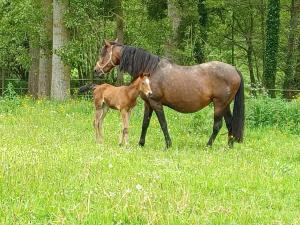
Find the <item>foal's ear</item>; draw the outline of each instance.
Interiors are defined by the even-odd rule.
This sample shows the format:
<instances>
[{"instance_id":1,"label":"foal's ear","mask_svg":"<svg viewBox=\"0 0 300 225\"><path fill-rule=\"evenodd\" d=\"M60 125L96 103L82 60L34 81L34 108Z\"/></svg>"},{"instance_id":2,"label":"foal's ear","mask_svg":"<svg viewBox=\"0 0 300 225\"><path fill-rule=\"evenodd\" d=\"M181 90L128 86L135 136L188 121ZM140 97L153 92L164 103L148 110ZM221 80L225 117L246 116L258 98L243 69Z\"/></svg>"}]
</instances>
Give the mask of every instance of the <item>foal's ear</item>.
<instances>
[{"instance_id":1,"label":"foal's ear","mask_svg":"<svg viewBox=\"0 0 300 225\"><path fill-rule=\"evenodd\" d=\"M118 38L116 38L114 42L118 43Z\"/></svg>"},{"instance_id":2,"label":"foal's ear","mask_svg":"<svg viewBox=\"0 0 300 225\"><path fill-rule=\"evenodd\" d=\"M107 47L111 46L110 42L105 39L104 38L104 43L106 47Z\"/></svg>"},{"instance_id":3,"label":"foal's ear","mask_svg":"<svg viewBox=\"0 0 300 225\"><path fill-rule=\"evenodd\" d=\"M150 73L143 73L139 75L140 78L149 77L150 75Z\"/></svg>"}]
</instances>

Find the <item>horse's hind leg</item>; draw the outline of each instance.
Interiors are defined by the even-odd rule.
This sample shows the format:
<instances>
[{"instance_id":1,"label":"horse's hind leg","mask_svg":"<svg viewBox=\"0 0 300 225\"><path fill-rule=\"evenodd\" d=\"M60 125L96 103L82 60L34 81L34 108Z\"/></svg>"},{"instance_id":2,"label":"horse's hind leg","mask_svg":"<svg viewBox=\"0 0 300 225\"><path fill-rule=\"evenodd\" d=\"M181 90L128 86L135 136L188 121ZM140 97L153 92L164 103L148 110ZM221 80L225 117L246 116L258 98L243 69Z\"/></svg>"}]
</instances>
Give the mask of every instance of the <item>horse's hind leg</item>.
<instances>
[{"instance_id":1,"label":"horse's hind leg","mask_svg":"<svg viewBox=\"0 0 300 225\"><path fill-rule=\"evenodd\" d=\"M228 105L225 110L224 114L224 118L226 123L226 125L228 132L228 143L229 147L233 147L234 139L232 133L232 116L230 108L230 105Z\"/></svg>"},{"instance_id":2,"label":"horse's hind leg","mask_svg":"<svg viewBox=\"0 0 300 225\"><path fill-rule=\"evenodd\" d=\"M220 130L222 127L222 121L224 114L224 109L223 105L216 100L214 100L214 118L213 131L211 135L207 144L207 146L212 146L213 143Z\"/></svg>"}]
</instances>

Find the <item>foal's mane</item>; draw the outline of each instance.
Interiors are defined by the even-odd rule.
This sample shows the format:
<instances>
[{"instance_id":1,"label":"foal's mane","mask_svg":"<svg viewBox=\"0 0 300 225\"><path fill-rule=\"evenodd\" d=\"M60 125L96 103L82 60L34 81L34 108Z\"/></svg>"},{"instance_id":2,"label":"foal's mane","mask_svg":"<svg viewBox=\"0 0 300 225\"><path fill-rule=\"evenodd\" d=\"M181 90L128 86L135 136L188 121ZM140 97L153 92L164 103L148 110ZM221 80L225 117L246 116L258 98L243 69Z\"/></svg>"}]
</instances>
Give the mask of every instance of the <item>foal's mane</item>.
<instances>
[{"instance_id":1,"label":"foal's mane","mask_svg":"<svg viewBox=\"0 0 300 225\"><path fill-rule=\"evenodd\" d=\"M122 51L120 61L120 70L126 72L128 72L133 78L134 80L138 76L143 73L147 73L152 74L156 69L160 61L159 57L150 53L149 53L142 49L130 46L123 45L122 47Z\"/></svg>"}]
</instances>

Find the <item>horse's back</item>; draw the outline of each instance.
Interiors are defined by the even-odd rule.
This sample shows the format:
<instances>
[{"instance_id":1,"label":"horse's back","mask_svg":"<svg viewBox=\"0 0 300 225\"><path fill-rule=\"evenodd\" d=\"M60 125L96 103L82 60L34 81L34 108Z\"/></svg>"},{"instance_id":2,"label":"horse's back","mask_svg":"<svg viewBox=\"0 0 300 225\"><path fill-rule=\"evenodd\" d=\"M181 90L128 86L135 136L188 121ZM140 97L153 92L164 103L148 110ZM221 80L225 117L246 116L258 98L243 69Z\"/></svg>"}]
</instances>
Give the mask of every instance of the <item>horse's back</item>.
<instances>
[{"instance_id":1,"label":"horse's back","mask_svg":"<svg viewBox=\"0 0 300 225\"><path fill-rule=\"evenodd\" d=\"M156 90L152 93L158 93L158 98L160 97L163 104L181 112L195 112L206 106L214 99L222 99L222 101L231 101L237 90L240 82L240 78L238 73L234 67L228 64L216 61L190 66L182 66L165 62L160 66L158 71L153 76L151 80L151 87Z\"/></svg>"}]
</instances>

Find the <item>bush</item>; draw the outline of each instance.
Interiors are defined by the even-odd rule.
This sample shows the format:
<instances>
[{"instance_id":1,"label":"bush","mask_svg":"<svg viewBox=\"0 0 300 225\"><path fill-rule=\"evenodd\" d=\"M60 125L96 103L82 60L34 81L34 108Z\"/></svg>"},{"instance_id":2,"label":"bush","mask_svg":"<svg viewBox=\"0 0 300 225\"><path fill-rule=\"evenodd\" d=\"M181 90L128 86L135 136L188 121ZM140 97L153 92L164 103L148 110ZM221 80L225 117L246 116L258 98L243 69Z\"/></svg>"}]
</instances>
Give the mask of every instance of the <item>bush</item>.
<instances>
[{"instance_id":1,"label":"bush","mask_svg":"<svg viewBox=\"0 0 300 225\"><path fill-rule=\"evenodd\" d=\"M246 121L245 128L251 128L272 127L280 129L281 131L288 132L294 134L300 135L300 99L289 102L278 98L274 99L266 97L260 97L258 98L250 98L246 99L246 113L245 117ZM190 125L191 130L195 130L199 129L208 133L212 132L212 126L213 110L207 107L194 115ZM222 124L225 126L225 123Z\"/></svg>"},{"instance_id":2,"label":"bush","mask_svg":"<svg viewBox=\"0 0 300 225\"><path fill-rule=\"evenodd\" d=\"M291 102L288 102L282 99L277 98L275 99L265 97L263 98L255 98L247 100L246 105L246 126L253 127L253 128L257 127L274 126L278 128L283 131L287 131L296 134L300 134L300 101L296 100Z\"/></svg>"},{"instance_id":3,"label":"bush","mask_svg":"<svg viewBox=\"0 0 300 225\"><path fill-rule=\"evenodd\" d=\"M0 98L0 102L1 106L0 109L0 113L11 112L15 111L20 105L21 103L20 98L16 92L14 87L12 83L9 83L6 90L5 91L3 95L4 96Z\"/></svg>"}]
</instances>

